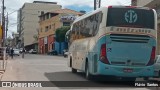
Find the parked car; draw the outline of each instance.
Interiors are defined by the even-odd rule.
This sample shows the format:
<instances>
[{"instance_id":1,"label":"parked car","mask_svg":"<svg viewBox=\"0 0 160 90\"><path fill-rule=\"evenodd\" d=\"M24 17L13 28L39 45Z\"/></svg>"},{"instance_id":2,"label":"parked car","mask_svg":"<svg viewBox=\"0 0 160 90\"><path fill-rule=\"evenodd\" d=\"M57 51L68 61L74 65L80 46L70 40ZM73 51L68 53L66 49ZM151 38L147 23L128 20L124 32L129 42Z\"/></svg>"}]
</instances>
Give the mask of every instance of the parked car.
<instances>
[{"instance_id":1,"label":"parked car","mask_svg":"<svg viewBox=\"0 0 160 90\"><path fill-rule=\"evenodd\" d=\"M49 55L58 55L58 52L55 50L53 50L47 53Z\"/></svg>"},{"instance_id":2,"label":"parked car","mask_svg":"<svg viewBox=\"0 0 160 90\"><path fill-rule=\"evenodd\" d=\"M20 54L21 52L22 54L23 48L18 49L20 50Z\"/></svg>"},{"instance_id":3,"label":"parked car","mask_svg":"<svg viewBox=\"0 0 160 90\"><path fill-rule=\"evenodd\" d=\"M37 54L37 50L33 49L32 49L28 51L30 52L28 53L33 54Z\"/></svg>"},{"instance_id":4,"label":"parked car","mask_svg":"<svg viewBox=\"0 0 160 90\"><path fill-rule=\"evenodd\" d=\"M13 48L14 52L13 54L19 56L20 54L20 50L18 49L14 49Z\"/></svg>"},{"instance_id":5,"label":"parked car","mask_svg":"<svg viewBox=\"0 0 160 90\"><path fill-rule=\"evenodd\" d=\"M160 55L157 55L157 57L156 61L154 65L155 71L155 75L156 77L160 77Z\"/></svg>"},{"instance_id":6,"label":"parked car","mask_svg":"<svg viewBox=\"0 0 160 90\"><path fill-rule=\"evenodd\" d=\"M63 55L64 57L68 57L68 50L64 49L66 50L63 50Z\"/></svg>"},{"instance_id":7,"label":"parked car","mask_svg":"<svg viewBox=\"0 0 160 90\"><path fill-rule=\"evenodd\" d=\"M31 49L27 52L30 54L32 53L33 49Z\"/></svg>"},{"instance_id":8,"label":"parked car","mask_svg":"<svg viewBox=\"0 0 160 90\"><path fill-rule=\"evenodd\" d=\"M66 57L68 57L69 52L67 51L66 51L63 56Z\"/></svg>"},{"instance_id":9,"label":"parked car","mask_svg":"<svg viewBox=\"0 0 160 90\"><path fill-rule=\"evenodd\" d=\"M34 54L37 54L37 50L33 49L34 50L30 53Z\"/></svg>"}]
</instances>

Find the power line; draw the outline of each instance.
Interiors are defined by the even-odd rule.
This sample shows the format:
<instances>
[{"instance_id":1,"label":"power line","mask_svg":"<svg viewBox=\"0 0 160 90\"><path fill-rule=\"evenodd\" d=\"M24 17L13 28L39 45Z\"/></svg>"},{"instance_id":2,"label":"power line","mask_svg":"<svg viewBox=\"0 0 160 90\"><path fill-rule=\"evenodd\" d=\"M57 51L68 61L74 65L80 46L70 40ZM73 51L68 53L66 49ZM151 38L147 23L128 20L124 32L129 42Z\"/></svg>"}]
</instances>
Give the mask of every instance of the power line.
<instances>
[{"instance_id":1,"label":"power line","mask_svg":"<svg viewBox=\"0 0 160 90\"><path fill-rule=\"evenodd\" d=\"M19 23L11 23L13 24L9 24L9 26L12 26Z\"/></svg>"},{"instance_id":2,"label":"power line","mask_svg":"<svg viewBox=\"0 0 160 90\"><path fill-rule=\"evenodd\" d=\"M7 15L11 15L11 14L16 12L17 11L19 10L16 10L12 12Z\"/></svg>"},{"instance_id":3,"label":"power line","mask_svg":"<svg viewBox=\"0 0 160 90\"><path fill-rule=\"evenodd\" d=\"M11 21L18 21L13 18L8 19Z\"/></svg>"},{"instance_id":4,"label":"power line","mask_svg":"<svg viewBox=\"0 0 160 90\"><path fill-rule=\"evenodd\" d=\"M7 9L13 10L14 11L18 9L15 9L7 7Z\"/></svg>"}]
</instances>

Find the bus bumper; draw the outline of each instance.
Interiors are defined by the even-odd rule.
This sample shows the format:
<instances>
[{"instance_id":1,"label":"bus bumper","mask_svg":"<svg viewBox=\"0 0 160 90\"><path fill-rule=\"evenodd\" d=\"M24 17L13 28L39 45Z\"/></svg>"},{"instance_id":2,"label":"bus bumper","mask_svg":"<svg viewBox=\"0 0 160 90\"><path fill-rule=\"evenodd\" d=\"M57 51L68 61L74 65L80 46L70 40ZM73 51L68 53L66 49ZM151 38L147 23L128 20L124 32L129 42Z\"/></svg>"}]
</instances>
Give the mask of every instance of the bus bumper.
<instances>
[{"instance_id":1,"label":"bus bumper","mask_svg":"<svg viewBox=\"0 0 160 90\"><path fill-rule=\"evenodd\" d=\"M154 70L153 66L145 66L141 67L137 66L118 66L105 64L101 62L99 62L98 69L97 73L95 74L102 75L107 75L121 77L153 77L154 75ZM123 70L125 69L132 69L132 70L131 72L127 72Z\"/></svg>"}]
</instances>

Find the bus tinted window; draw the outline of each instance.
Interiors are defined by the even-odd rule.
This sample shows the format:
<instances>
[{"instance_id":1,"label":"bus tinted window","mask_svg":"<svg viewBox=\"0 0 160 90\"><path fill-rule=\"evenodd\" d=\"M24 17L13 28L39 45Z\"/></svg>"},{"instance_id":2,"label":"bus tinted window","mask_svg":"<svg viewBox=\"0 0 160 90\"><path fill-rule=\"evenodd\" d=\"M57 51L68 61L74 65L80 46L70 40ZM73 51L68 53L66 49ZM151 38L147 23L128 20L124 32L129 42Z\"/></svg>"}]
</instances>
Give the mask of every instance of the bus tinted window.
<instances>
[{"instance_id":1,"label":"bus tinted window","mask_svg":"<svg viewBox=\"0 0 160 90\"><path fill-rule=\"evenodd\" d=\"M112 26L127 27L143 28L155 29L154 28L154 14L152 10L137 9L131 8L109 8L108 11L107 21L106 26Z\"/></svg>"},{"instance_id":2,"label":"bus tinted window","mask_svg":"<svg viewBox=\"0 0 160 90\"><path fill-rule=\"evenodd\" d=\"M70 41L72 42L73 40L86 38L87 37L91 37L96 35L99 29L100 24L102 20L102 14L103 16L102 12L98 12L98 13L92 15L77 22L73 24L72 33Z\"/></svg>"}]
</instances>

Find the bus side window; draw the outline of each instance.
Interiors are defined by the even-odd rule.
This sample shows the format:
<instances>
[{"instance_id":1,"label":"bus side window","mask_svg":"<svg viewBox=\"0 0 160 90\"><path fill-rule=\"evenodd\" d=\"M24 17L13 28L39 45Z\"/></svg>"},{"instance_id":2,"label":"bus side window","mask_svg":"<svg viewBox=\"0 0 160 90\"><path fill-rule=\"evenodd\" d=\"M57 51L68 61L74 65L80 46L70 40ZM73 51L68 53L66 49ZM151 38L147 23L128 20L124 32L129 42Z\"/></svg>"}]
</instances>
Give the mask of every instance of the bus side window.
<instances>
[{"instance_id":1,"label":"bus side window","mask_svg":"<svg viewBox=\"0 0 160 90\"><path fill-rule=\"evenodd\" d=\"M76 25L75 34L75 41L77 39L78 31L78 27L79 29L78 23L74 24Z\"/></svg>"},{"instance_id":2,"label":"bus side window","mask_svg":"<svg viewBox=\"0 0 160 90\"><path fill-rule=\"evenodd\" d=\"M95 16L96 26L93 32L93 36L95 36L97 33L99 29L100 25L101 21L102 23L102 19L103 13L101 12L97 13ZM95 26L95 25L94 24L94 26Z\"/></svg>"},{"instance_id":3,"label":"bus side window","mask_svg":"<svg viewBox=\"0 0 160 90\"><path fill-rule=\"evenodd\" d=\"M79 38L80 40L82 38L81 33L83 29L84 25L83 26L83 21L81 19L79 26L79 36L78 34Z\"/></svg>"}]
</instances>

